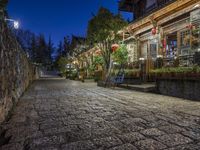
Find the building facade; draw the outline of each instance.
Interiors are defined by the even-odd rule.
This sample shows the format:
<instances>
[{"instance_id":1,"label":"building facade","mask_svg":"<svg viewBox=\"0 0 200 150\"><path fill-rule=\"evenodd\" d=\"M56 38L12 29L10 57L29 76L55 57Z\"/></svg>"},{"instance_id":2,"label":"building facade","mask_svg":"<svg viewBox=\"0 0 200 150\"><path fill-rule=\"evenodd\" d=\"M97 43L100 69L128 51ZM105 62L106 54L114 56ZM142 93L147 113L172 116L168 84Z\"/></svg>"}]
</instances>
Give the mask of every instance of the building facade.
<instances>
[{"instance_id":1,"label":"building facade","mask_svg":"<svg viewBox=\"0 0 200 150\"><path fill-rule=\"evenodd\" d=\"M131 47L135 47L129 50L129 55L133 57L137 56L138 61L142 61L145 65L145 72L148 74L150 70L157 67L157 62L158 58L162 58L164 62L164 66L188 66L193 65L199 61L198 53L200 50L200 1L198 0L146 0L133 0L131 1L125 0L120 1L119 10L132 12L136 14L136 20L127 26L123 31L125 33L129 32L129 36L125 38L125 41L129 40L128 44L132 43ZM133 36L135 38L128 39ZM140 10L136 9L140 7ZM137 54L134 53L137 52Z\"/></svg>"}]
</instances>

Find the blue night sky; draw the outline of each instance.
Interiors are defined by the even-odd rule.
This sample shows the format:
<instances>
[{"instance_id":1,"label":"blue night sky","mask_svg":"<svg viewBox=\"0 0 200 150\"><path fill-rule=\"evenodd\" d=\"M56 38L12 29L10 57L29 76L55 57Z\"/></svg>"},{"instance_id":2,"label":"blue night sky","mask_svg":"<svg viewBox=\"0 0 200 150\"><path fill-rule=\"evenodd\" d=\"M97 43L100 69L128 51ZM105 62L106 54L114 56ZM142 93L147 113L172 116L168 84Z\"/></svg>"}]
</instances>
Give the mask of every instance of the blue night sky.
<instances>
[{"instance_id":1,"label":"blue night sky","mask_svg":"<svg viewBox=\"0 0 200 150\"><path fill-rule=\"evenodd\" d=\"M103 6L109 9L114 13L118 13L118 0L10 0L8 7L9 17L19 20L20 24L20 28L29 29L34 32L38 34L39 33L43 33L46 37L51 36L56 46L58 41L63 39L64 35L70 35L72 34L80 36L85 36L87 27L88 20L92 18L92 13L96 14L97 11L100 6ZM131 14L123 14L126 18L131 16Z\"/></svg>"}]
</instances>

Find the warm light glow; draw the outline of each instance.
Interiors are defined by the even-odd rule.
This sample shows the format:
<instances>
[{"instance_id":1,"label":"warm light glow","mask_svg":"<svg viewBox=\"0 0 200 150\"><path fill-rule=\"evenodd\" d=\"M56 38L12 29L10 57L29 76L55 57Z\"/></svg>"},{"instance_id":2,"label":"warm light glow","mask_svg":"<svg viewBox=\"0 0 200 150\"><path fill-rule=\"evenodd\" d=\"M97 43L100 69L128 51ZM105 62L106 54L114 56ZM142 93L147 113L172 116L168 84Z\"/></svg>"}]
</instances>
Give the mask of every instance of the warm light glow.
<instances>
[{"instance_id":1,"label":"warm light glow","mask_svg":"<svg viewBox=\"0 0 200 150\"><path fill-rule=\"evenodd\" d=\"M139 58L140 61L144 61L146 59L142 58Z\"/></svg>"},{"instance_id":2,"label":"warm light glow","mask_svg":"<svg viewBox=\"0 0 200 150\"><path fill-rule=\"evenodd\" d=\"M200 8L200 4L197 4L193 7L196 8Z\"/></svg>"},{"instance_id":3,"label":"warm light glow","mask_svg":"<svg viewBox=\"0 0 200 150\"><path fill-rule=\"evenodd\" d=\"M163 56L161 55L157 55L157 58L163 58Z\"/></svg>"}]
</instances>

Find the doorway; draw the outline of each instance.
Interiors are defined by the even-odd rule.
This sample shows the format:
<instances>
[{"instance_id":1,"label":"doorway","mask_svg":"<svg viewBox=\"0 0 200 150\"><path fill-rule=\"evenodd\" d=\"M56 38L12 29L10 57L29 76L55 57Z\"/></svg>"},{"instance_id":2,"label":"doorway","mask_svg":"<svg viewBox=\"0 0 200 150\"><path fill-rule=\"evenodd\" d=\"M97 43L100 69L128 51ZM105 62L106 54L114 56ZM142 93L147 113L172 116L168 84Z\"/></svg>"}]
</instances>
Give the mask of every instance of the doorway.
<instances>
[{"instance_id":1,"label":"doorway","mask_svg":"<svg viewBox=\"0 0 200 150\"><path fill-rule=\"evenodd\" d=\"M170 33L172 34L167 35L166 39L167 43L166 48L166 57L170 59L175 59L173 58L177 57L177 32L173 32L175 33Z\"/></svg>"}]
</instances>

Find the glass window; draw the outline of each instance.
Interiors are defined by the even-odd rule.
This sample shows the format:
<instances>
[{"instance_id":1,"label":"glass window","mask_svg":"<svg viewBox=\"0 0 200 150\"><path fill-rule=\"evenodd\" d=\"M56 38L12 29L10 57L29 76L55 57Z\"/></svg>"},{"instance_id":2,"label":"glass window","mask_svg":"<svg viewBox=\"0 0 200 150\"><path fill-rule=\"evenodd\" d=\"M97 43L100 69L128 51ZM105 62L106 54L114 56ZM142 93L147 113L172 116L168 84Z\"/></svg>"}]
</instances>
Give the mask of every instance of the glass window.
<instances>
[{"instance_id":1,"label":"glass window","mask_svg":"<svg viewBox=\"0 0 200 150\"><path fill-rule=\"evenodd\" d=\"M186 31L182 31L180 36L181 36L180 46L183 47L189 47L190 45L190 30L184 30Z\"/></svg>"},{"instance_id":2,"label":"glass window","mask_svg":"<svg viewBox=\"0 0 200 150\"><path fill-rule=\"evenodd\" d=\"M200 26L194 26L192 32L191 41L191 45L192 43L191 47L193 51L200 51Z\"/></svg>"}]
</instances>

